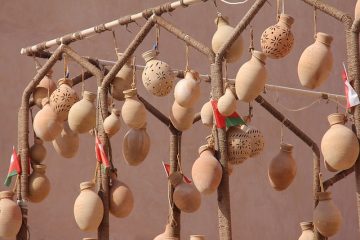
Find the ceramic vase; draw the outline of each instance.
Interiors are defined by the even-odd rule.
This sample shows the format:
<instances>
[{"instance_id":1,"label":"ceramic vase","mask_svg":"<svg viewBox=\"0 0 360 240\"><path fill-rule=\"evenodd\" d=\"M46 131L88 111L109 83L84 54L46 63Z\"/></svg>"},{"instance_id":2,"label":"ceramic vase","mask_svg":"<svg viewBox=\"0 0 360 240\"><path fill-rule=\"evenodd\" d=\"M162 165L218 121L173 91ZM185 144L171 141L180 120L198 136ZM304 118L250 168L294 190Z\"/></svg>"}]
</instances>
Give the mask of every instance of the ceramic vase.
<instances>
[{"instance_id":1,"label":"ceramic vase","mask_svg":"<svg viewBox=\"0 0 360 240\"><path fill-rule=\"evenodd\" d=\"M246 134L249 137L250 141L251 151L249 157L254 157L258 155L263 151L265 143L264 137L260 130L259 130L252 126L248 125L242 125L241 128Z\"/></svg>"},{"instance_id":2,"label":"ceramic vase","mask_svg":"<svg viewBox=\"0 0 360 240\"><path fill-rule=\"evenodd\" d=\"M133 71L132 62L133 58L131 57L130 57L123 67L120 70L116 75L112 83L112 85L110 89L112 97L117 100L120 101L124 101L125 97L123 91L124 91L131 88L132 81L133 75ZM117 53L118 59L118 60L122 58L123 54L124 53Z\"/></svg>"},{"instance_id":3,"label":"ceramic vase","mask_svg":"<svg viewBox=\"0 0 360 240\"><path fill-rule=\"evenodd\" d=\"M83 99L75 103L71 108L68 115L68 121L70 129L75 132L80 133L86 133L90 130L94 128L96 124L96 108L95 106L96 94L88 91L84 91L83 94Z\"/></svg>"},{"instance_id":4,"label":"ceramic vase","mask_svg":"<svg viewBox=\"0 0 360 240\"><path fill-rule=\"evenodd\" d=\"M34 141L34 143L30 148L30 158L34 163L39 164L44 160L47 154L47 151L43 144L43 142L40 138L36 138Z\"/></svg>"},{"instance_id":5,"label":"ceramic vase","mask_svg":"<svg viewBox=\"0 0 360 240\"><path fill-rule=\"evenodd\" d=\"M142 127L146 124L147 119L146 110L144 105L138 98L136 89L130 89L125 91L124 90L125 97L125 101L123 105L121 113L122 115L123 120L128 127L138 129Z\"/></svg>"},{"instance_id":6,"label":"ceramic vase","mask_svg":"<svg viewBox=\"0 0 360 240\"><path fill-rule=\"evenodd\" d=\"M185 108L191 108L196 102L199 99L200 95L200 82L199 75L197 72L191 71L187 71L184 79L182 79L175 85L174 94L175 101L181 106Z\"/></svg>"},{"instance_id":7,"label":"ceramic vase","mask_svg":"<svg viewBox=\"0 0 360 240\"><path fill-rule=\"evenodd\" d=\"M194 118L195 113L193 109L194 108L185 108L181 106L175 101L174 100L170 114L170 119L175 128L180 131L184 131L190 129L192 126Z\"/></svg>"},{"instance_id":8,"label":"ceramic vase","mask_svg":"<svg viewBox=\"0 0 360 240\"><path fill-rule=\"evenodd\" d=\"M235 89L232 90L230 87L227 87L225 91L225 94L219 98L217 106L219 111L221 115L225 116L229 116L233 114L236 110L236 96Z\"/></svg>"},{"instance_id":9,"label":"ceramic vase","mask_svg":"<svg viewBox=\"0 0 360 240\"><path fill-rule=\"evenodd\" d=\"M112 113L105 119L103 125L105 133L110 137L111 137L117 133L120 130L121 126L121 122L120 118L121 112L119 109L112 109Z\"/></svg>"},{"instance_id":10,"label":"ceramic vase","mask_svg":"<svg viewBox=\"0 0 360 240\"><path fill-rule=\"evenodd\" d=\"M70 129L68 122L64 122L63 126L64 126L62 131L60 135L54 140L52 142L54 148L57 153L65 158L71 158L75 156L78 151L79 145L79 138L78 134Z\"/></svg>"},{"instance_id":11,"label":"ceramic vase","mask_svg":"<svg viewBox=\"0 0 360 240\"><path fill-rule=\"evenodd\" d=\"M33 93L33 99L35 104L40 108L42 107L42 99L43 99L50 96L56 89L57 88L56 84L52 79L52 71L51 69L39 83L36 87Z\"/></svg>"},{"instance_id":12,"label":"ceramic vase","mask_svg":"<svg viewBox=\"0 0 360 240\"><path fill-rule=\"evenodd\" d=\"M111 214L115 216L115 217L122 218L127 217L131 212L134 206L134 200L132 192L128 186L122 182L117 179L115 175L113 175L111 179L111 184L109 196L110 200L109 206Z\"/></svg>"},{"instance_id":13,"label":"ceramic vase","mask_svg":"<svg viewBox=\"0 0 360 240\"><path fill-rule=\"evenodd\" d=\"M213 109L210 101L209 101L205 103L201 109L201 113L200 111L201 116L201 120L204 125L209 127L212 128L214 121L213 113Z\"/></svg>"},{"instance_id":14,"label":"ceramic vase","mask_svg":"<svg viewBox=\"0 0 360 240\"><path fill-rule=\"evenodd\" d=\"M22 215L20 207L16 203L13 199L14 193L10 191L4 191L0 192L0 237L6 239L11 238L15 238L21 227L22 223Z\"/></svg>"},{"instance_id":15,"label":"ceramic vase","mask_svg":"<svg viewBox=\"0 0 360 240\"><path fill-rule=\"evenodd\" d=\"M228 148L228 161L233 165L242 163L243 162L250 157L251 151L252 153L251 146L251 140L247 134L239 127L238 127L232 126L234 127L230 127L227 131L227 137L226 141Z\"/></svg>"},{"instance_id":16,"label":"ceramic vase","mask_svg":"<svg viewBox=\"0 0 360 240\"><path fill-rule=\"evenodd\" d=\"M312 222L301 222L300 225L302 232L302 233L298 240L313 240L314 238L314 233L313 231L314 227Z\"/></svg>"},{"instance_id":17,"label":"ceramic vase","mask_svg":"<svg viewBox=\"0 0 360 240\"><path fill-rule=\"evenodd\" d=\"M150 149L150 138L147 132L145 126L144 128L138 129L131 129L125 134L123 142L123 155L126 162L131 166L136 166L142 163L145 159Z\"/></svg>"},{"instance_id":18,"label":"ceramic vase","mask_svg":"<svg viewBox=\"0 0 360 240\"><path fill-rule=\"evenodd\" d=\"M43 201L48 195L50 191L51 185L50 187L50 182L46 175L45 176L46 166L41 164L40 164L38 165L33 165L33 172L30 174L29 179L29 191L28 198L30 202L37 203Z\"/></svg>"}]
</instances>

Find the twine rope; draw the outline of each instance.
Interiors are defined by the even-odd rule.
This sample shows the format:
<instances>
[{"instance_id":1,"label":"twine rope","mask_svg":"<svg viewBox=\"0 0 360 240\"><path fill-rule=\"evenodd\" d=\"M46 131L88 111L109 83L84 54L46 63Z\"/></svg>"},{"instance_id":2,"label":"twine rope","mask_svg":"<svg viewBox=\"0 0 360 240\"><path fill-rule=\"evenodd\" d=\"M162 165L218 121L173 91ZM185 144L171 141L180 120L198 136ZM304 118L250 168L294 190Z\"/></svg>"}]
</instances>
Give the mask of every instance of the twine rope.
<instances>
[{"instance_id":1,"label":"twine rope","mask_svg":"<svg viewBox=\"0 0 360 240\"><path fill-rule=\"evenodd\" d=\"M249 47L249 51L251 54L254 49L254 33L252 25L250 25L250 42L249 40L250 44Z\"/></svg>"},{"instance_id":2,"label":"twine rope","mask_svg":"<svg viewBox=\"0 0 360 240\"><path fill-rule=\"evenodd\" d=\"M186 62L185 71L188 72L189 70L189 46L186 42L185 49L185 54Z\"/></svg>"},{"instance_id":3,"label":"twine rope","mask_svg":"<svg viewBox=\"0 0 360 240\"><path fill-rule=\"evenodd\" d=\"M84 70L82 67L82 71L81 86L81 90L82 96L85 90L85 86L84 75Z\"/></svg>"},{"instance_id":4,"label":"twine rope","mask_svg":"<svg viewBox=\"0 0 360 240\"><path fill-rule=\"evenodd\" d=\"M159 48L160 32L160 27L157 23L156 25L155 38L155 48L158 52Z\"/></svg>"},{"instance_id":5,"label":"twine rope","mask_svg":"<svg viewBox=\"0 0 360 240\"><path fill-rule=\"evenodd\" d=\"M114 30L112 30L112 36L115 49L115 53L118 54L118 45L116 35Z\"/></svg>"},{"instance_id":6,"label":"twine rope","mask_svg":"<svg viewBox=\"0 0 360 240\"><path fill-rule=\"evenodd\" d=\"M132 62L132 69L133 67L132 76L132 81L131 88L134 89L136 88L136 67L135 60L136 62L136 58L134 55Z\"/></svg>"},{"instance_id":7,"label":"twine rope","mask_svg":"<svg viewBox=\"0 0 360 240\"><path fill-rule=\"evenodd\" d=\"M317 28L317 9L315 5L314 4L313 17L314 31L314 37L316 40Z\"/></svg>"}]
</instances>

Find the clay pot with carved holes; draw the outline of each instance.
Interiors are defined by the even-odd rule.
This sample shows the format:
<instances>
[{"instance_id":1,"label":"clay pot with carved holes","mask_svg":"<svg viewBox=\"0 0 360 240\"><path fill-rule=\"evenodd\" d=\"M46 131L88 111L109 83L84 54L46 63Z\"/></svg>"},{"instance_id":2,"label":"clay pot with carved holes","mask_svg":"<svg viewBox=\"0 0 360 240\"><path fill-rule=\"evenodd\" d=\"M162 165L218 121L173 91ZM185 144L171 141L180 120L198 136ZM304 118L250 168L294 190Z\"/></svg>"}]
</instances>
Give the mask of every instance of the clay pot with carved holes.
<instances>
[{"instance_id":1,"label":"clay pot with carved holes","mask_svg":"<svg viewBox=\"0 0 360 240\"><path fill-rule=\"evenodd\" d=\"M33 165L33 172L30 174L29 179L29 191L28 198L30 202L37 203L43 201L48 195L50 191L51 185L50 187L50 182L46 175L45 174L46 166L41 164L37 165Z\"/></svg>"},{"instance_id":2,"label":"clay pot with carved holes","mask_svg":"<svg viewBox=\"0 0 360 240\"><path fill-rule=\"evenodd\" d=\"M123 105L121 113L123 120L128 127L138 129L142 128L146 123L147 119L147 116L145 107L143 103L138 99L137 94L137 90L135 89L130 89L125 91L124 90L125 97L125 101Z\"/></svg>"},{"instance_id":3,"label":"clay pot with carved holes","mask_svg":"<svg viewBox=\"0 0 360 240\"><path fill-rule=\"evenodd\" d=\"M250 157L254 157L258 155L263 151L265 143L264 137L260 130L259 130L252 126L248 125L242 125L241 128L247 135L248 136L250 140L251 152L249 156Z\"/></svg>"},{"instance_id":4,"label":"clay pot with carved holes","mask_svg":"<svg viewBox=\"0 0 360 240\"><path fill-rule=\"evenodd\" d=\"M239 164L243 162L250 157L252 151L251 146L251 140L249 136L239 127L232 126L234 127L230 127L227 131L227 138L226 142L228 147L228 161L233 165Z\"/></svg>"},{"instance_id":5,"label":"clay pot with carved holes","mask_svg":"<svg viewBox=\"0 0 360 240\"><path fill-rule=\"evenodd\" d=\"M110 137L111 137L117 133L120 130L121 126L121 122L120 118L121 112L119 109L112 109L112 113L105 119L103 124L105 133Z\"/></svg>"},{"instance_id":6,"label":"clay pot with carved holes","mask_svg":"<svg viewBox=\"0 0 360 240\"><path fill-rule=\"evenodd\" d=\"M71 130L68 124L68 122L64 122L63 126L64 126L62 131L60 135L54 140L52 142L54 148L57 153L65 158L71 158L75 156L78 151L79 145L79 137L77 133Z\"/></svg>"},{"instance_id":7,"label":"clay pot with carved holes","mask_svg":"<svg viewBox=\"0 0 360 240\"><path fill-rule=\"evenodd\" d=\"M96 94L88 91L84 91L83 94L83 99L75 103L71 108L68 115L68 121L70 129L75 132L80 133L86 133L90 130L94 128L96 124L96 108L95 106Z\"/></svg>"},{"instance_id":8,"label":"clay pot with carved holes","mask_svg":"<svg viewBox=\"0 0 360 240\"><path fill-rule=\"evenodd\" d=\"M112 83L110 90L112 97L119 101L124 101L125 97L123 91L124 91L131 88L132 81L133 75L133 71L132 62L133 58L131 57L130 57L123 67L120 70L116 75ZM118 59L119 60L123 55L123 53L117 53Z\"/></svg>"},{"instance_id":9,"label":"clay pot with carved holes","mask_svg":"<svg viewBox=\"0 0 360 240\"><path fill-rule=\"evenodd\" d=\"M0 237L8 239L9 238L15 238L21 227L22 223L22 215L21 210L19 206L13 199L14 193L11 191L4 191L0 192Z\"/></svg>"},{"instance_id":10,"label":"clay pot with carved holes","mask_svg":"<svg viewBox=\"0 0 360 240\"><path fill-rule=\"evenodd\" d=\"M34 163L39 164L44 160L47 154L47 151L43 144L43 142L40 138L36 138L34 141L34 143L30 148L30 158Z\"/></svg>"}]
</instances>

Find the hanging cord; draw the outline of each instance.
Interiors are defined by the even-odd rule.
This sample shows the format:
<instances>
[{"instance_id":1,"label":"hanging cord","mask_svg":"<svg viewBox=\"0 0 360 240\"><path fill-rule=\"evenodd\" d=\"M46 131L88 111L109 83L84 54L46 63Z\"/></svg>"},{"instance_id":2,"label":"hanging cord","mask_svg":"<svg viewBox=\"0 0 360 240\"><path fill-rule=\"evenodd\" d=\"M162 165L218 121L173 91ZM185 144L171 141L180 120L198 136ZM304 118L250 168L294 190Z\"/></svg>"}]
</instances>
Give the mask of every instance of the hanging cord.
<instances>
[{"instance_id":1,"label":"hanging cord","mask_svg":"<svg viewBox=\"0 0 360 240\"><path fill-rule=\"evenodd\" d=\"M280 11L281 13L280 8L280 1L282 0L277 0L276 5L276 21L278 21L280 17Z\"/></svg>"},{"instance_id":2,"label":"hanging cord","mask_svg":"<svg viewBox=\"0 0 360 240\"><path fill-rule=\"evenodd\" d=\"M285 0L281 0L282 2L282 12L280 13L284 14L285 12Z\"/></svg>"},{"instance_id":3,"label":"hanging cord","mask_svg":"<svg viewBox=\"0 0 360 240\"><path fill-rule=\"evenodd\" d=\"M136 57L134 55L132 62L132 69L133 67L132 76L132 81L131 88L134 89L136 88L136 63L135 65L136 61Z\"/></svg>"},{"instance_id":4,"label":"hanging cord","mask_svg":"<svg viewBox=\"0 0 360 240\"><path fill-rule=\"evenodd\" d=\"M66 54L63 55L64 63L64 78L69 78L69 74L70 76L69 71L68 63L67 59Z\"/></svg>"},{"instance_id":5,"label":"hanging cord","mask_svg":"<svg viewBox=\"0 0 360 240\"><path fill-rule=\"evenodd\" d=\"M227 65L227 61L228 60L224 59L224 78L225 80L224 83L226 87L228 83L228 72Z\"/></svg>"},{"instance_id":6,"label":"hanging cord","mask_svg":"<svg viewBox=\"0 0 360 240\"><path fill-rule=\"evenodd\" d=\"M81 86L81 94L82 96L85 90L85 86L84 75L84 70L82 67L82 71Z\"/></svg>"},{"instance_id":7,"label":"hanging cord","mask_svg":"<svg viewBox=\"0 0 360 240\"><path fill-rule=\"evenodd\" d=\"M280 143L283 144L284 140L284 128L283 130L284 126L284 123L287 119L285 117L281 123L281 127L280 131L281 129L280 134Z\"/></svg>"},{"instance_id":8,"label":"hanging cord","mask_svg":"<svg viewBox=\"0 0 360 240\"><path fill-rule=\"evenodd\" d=\"M189 67L189 46L186 42L185 49L185 55L186 61L185 72L188 72L190 70Z\"/></svg>"},{"instance_id":9,"label":"hanging cord","mask_svg":"<svg viewBox=\"0 0 360 240\"><path fill-rule=\"evenodd\" d=\"M317 9L315 5L314 4L313 17L314 33L314 37L316 40L317 28Z\"/></svg>"},{"instance_id":10,"label":"hanging cord","mask_svg":"<svg viewBox=\"0 0 360 240\"><path fill-rule=\"evenodd\" d=\"M157 23L156 25L155 36L155 43L153 47L157 52L159 51L159 47L160 33L160 27Z\"/></svg>"},{"instance_id":11,"label":"hanging cord","mask_svg":"<svg viewBox=\"0 0 360 240\"><path fill-rule=\"evenodd\" d=\"M250 43L249 48L249 52L252 53L254 49L254 34L252 25L250 25L250 41L249 41Z\"/></svg>"},{"instance_id":12,"label":"hanging cord","mask_svg":"<svg viewBox=\"0 0 360 240\"><path fill-rule=\"evenodd\" d=\"M296 112L305 110L311 107L317 103L320 103L322 99L321 97L319 98L318 98L309 104L299 108L295 109L294 109L287 107L281 103L280 102L280 97L278 91L276 91L276 95L274 99L275 102L280 106L287 111L292 112Z\"/></svg>"},{"instance_id":13,"label":"hanging cord","mask_svg":"<svg viewBox=\"0 0 360 240\"><path fill-rule=\"evenodd\" d=\"M117 56L118 53L118 45L116 35L114 30L112 30L113 44L114 42L115 52Z\"/></svg>"},{"instance_id":14,"label":"hanging cord","mask_svg":"<svg viewBox=\"0 0 360 240\"><path fill-rule=\"evenodd\" d=\"M219 0L222 2L227 4L232 5L244 4L250 0L246 0L235 2L231 2L224 0Z\"/></svg>"},{"instance_id":15,"label":"hanging cord","mask_svg":"<svg viewBox=\"0 0 360 240\"><path fill-rule=\"evenodd\" d=\"M216 12L218 19L217 17L217 21L216 25L218 25L219 16L220 18L221 16L222 15L220 11L216 0L213 0L213 2Z\"/></svg>"}]
</instances>

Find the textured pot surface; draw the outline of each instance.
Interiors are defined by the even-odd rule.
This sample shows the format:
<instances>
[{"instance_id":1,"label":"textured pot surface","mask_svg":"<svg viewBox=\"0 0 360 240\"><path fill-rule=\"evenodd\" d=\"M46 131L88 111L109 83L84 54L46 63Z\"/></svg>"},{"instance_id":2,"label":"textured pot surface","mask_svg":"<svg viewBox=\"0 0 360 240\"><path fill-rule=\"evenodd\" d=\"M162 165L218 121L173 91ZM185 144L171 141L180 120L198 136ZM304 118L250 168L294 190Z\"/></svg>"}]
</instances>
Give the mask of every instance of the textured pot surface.
<instances>
[{"instance_id":1,"label":"textured pot surface","mask_svg":"<svg viewBox=\"0 0 360 240\"><path fill-rule=\"evenodd\" d=\"M36 105L40 108L42 107L42 99L47 98L45 97L50 97L51 93L55 91L57 87L55 82L51 79L51 73L50 73L46 75L45 76L36 87L33 93L33 98Z\"/></svg>"},{"instance_id":2,"label":"textured pot surface","mask_svg":"<svg viewBox=\"0 0 360 240\"><path fill-rule=\"evenodd\" d=\"M230 127L227 131L227 138L226 142L228 147L228 161L233 165L242 163L243 162L250 157L251 151L251 140L249 137L241 128L237 127Z\"/></svg>"}]
</instances>

